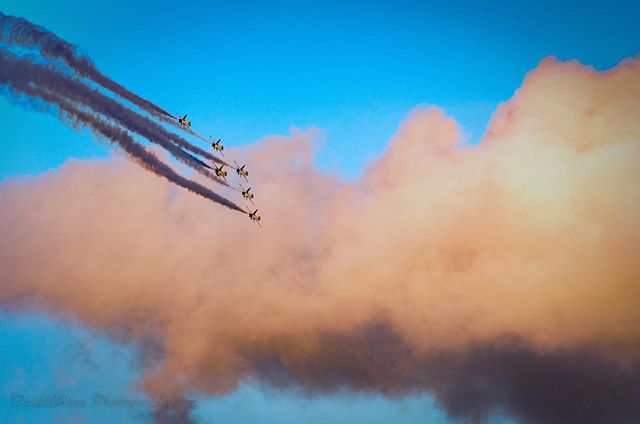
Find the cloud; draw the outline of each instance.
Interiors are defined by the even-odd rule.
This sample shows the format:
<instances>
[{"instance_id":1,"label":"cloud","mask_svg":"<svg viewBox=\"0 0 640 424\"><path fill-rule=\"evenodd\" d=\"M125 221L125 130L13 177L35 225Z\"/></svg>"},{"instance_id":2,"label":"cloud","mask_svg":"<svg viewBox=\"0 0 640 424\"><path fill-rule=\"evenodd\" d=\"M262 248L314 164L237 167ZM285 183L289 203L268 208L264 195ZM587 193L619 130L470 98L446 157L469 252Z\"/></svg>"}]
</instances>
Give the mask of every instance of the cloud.
<instances>
[{"instance_id":1,"label":"cloud","mask_svg":"<svg viewBox=\"0 0 640 424\"><path fill-rule=\"evenodd\" d=\"M313 167L313 132L294 132L290 137L269 137L236 153L252 164L253 189L265 222L262 232L245 218L175 189L120 158L104 162L69 161L58 170L39 177L5 181L0 188L0 302L7 306L36 305L58 316L71 315L121 341L139 343L151 359L140 384L150 395L222 394L249 380L308 391L361 390L396 396L423 390L432 392L452 415L476 420L501 410L525 422L630 422L638 419L640 344L640 221L640 65L631 59L604 74L576 63L546 59L528 75L515 96L496 110L485 138L477 147L462 147L459 125L437 107L419 107L404 120L382 157L369 165L359 181L345 183L322 173Z\"/></svg>"}]
</instances>

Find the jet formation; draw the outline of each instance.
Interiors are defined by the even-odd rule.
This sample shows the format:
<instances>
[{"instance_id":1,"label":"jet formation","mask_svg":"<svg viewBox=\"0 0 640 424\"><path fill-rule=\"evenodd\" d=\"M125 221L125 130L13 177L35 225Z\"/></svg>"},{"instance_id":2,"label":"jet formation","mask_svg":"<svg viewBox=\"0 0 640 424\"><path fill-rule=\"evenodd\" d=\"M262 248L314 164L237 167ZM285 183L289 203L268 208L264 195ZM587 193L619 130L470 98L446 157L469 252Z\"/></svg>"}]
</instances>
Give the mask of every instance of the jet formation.
<instances>
[{"instance_id":1,"label":"jet formation","mask_svg":"<svg viewBox=\"0 0 640 424\"><path fill-rule=\"evenodd\" d=\"M227 179L228 173L224 166L235 169L237 175L245 180L245 182L249 183L248 177L249 173L246 168L246 164L241 165L234 161L235 167L230 165L223 161L222 160L219 166L215 163L213 163L213 169L216 176L224 180L225 183L229 184ZM240 192L243 198L254 206L254 194L251 190L251 187L246 188L241 184L239 184L239 189L235 188L236 190ZM218 153L224 158L224 146L221 139L219 137L217 140L210 136L209 137L213 152ZM181 117L177 113L174 118L177 119L177 123L189 132L193 133L191 126L191 121L187 120L187 114ZM261 217L258 213L258 209L252 210L247 207L246 208L247 213L250 220L257 223L261 228Z\"/></svg>"}]
</instances>

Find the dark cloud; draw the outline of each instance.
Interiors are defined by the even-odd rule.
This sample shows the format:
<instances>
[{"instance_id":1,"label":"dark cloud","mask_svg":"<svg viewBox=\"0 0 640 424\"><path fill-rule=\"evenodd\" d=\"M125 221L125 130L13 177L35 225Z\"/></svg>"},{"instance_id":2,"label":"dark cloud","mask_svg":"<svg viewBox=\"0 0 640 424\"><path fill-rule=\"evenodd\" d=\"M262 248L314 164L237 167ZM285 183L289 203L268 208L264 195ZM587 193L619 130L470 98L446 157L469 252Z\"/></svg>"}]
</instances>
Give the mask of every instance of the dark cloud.
<instances>
[{"instance_id":1,"label":"dark cloud","mask_svg":"<svg viewBox=\"0 0 640 424\"><path fill-rule=\"evenodd\" d=\"M191 414L194 406L194 402L184 398L175 398L173 399L160 399L157 404L153 412L153 418L156 423L161 424L195 424L196 422Z\"/></svg>"},{"instance_id":2,"label":"dark cloud","mask_svg":"<svg viewBox=\"0 0 640 424\"><path fill-rule=\"evenodd\" d=\"M354 331L323 334L317 344L318 349L299 362L287 353L287 347L301 342L282 338L271 339L260 346L246 346L246 360L256 377L274 387L297 390L301 388L307 394L334 392L345 390L378 393L393 397L419 393L433 393L441 406L452 416L478 423L495 414L506 414L524 423L594 423L635 423L640 421L640 364L624 365L601 358L587 349L543 352L537 351L516 338L507 337L460 352L454 351L422 356L415 354L408 343L389 325L379 320ZM267 356L251 352L271 352Z\"/></svg>"}]
</instances>

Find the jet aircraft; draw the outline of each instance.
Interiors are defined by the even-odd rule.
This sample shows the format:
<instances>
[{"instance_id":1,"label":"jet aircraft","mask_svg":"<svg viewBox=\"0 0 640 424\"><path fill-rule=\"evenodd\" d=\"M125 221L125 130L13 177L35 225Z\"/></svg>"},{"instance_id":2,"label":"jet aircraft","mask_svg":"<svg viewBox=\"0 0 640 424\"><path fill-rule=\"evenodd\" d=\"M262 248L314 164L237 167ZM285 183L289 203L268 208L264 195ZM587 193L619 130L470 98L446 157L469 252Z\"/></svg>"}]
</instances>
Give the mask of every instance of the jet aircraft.
<instances>
[{"instance_id":1,"label":"jet aircraft","mask_svg":"<svg viewBox=\"0 0 640 424\"><path fill-rule=\"evenodd\" d=\"M236 173L240 176L242 176L248 183L248 178L247 178L249 174L247 170L245 169L246 165L244 165L240 166L235 160L234 162L236 166Z\"/></svg>"},{"instance_id":2,"label":"jet aircraft","mask_svg":"<svg viewBox=\"0 0 640 424\"><path fill-rule=\"evenodd\" d=\"M211 146L215 151L219 151L224 157L223 149L224 151L224 147L221 143L221 139L215 140L211 137L210 137L212 142Z\"/></svg>"},{"instance_id":3,"label":"jet aircraft","mask_svg":"<svg viewBox=\"0 0 640 424\"><path fill-rule=\"evenodd\" d=\"M250 219L255 222L262 228L261 225L261 216L257 214L258 210L257 208L254 212L252 212L248 209Z\"/></svg>"},{"instance_id":4,"label":"jet aircraft","mask_svg":"<svg viewBox=\"0 0 640 424\"><path fill-rule=\"evenodd\" d=\"M224 179L226 183L227 171L222 168L224 168L224 164L223 164L218 167L214 165L214 169L215 175Z\"/></svg>"},{"instance_id":5,"label":"jet aircraft","mask_svg":"<svg viewBox=\"0 0 640 424\"><path fill-rule=\"evenodd\" d=\"M187 114L186 114L182 117L181 118L178 114L177 116L178 122L183 126L189 128L191 127L191 122L186 119L187 118Z\"/></svg>"},{"instance_id":6,"label":"jet aircraft","mask_svg":"<svg viewBox=\"0 0 640 424\"><path fill-rule=\"evenodd\" d=\"M248 200L253 204L254 204L253 200L254 196L254 194L250 192L251 188L252 187L250 187L246 189L241 185L240 186L242 190L242 197Z\"/></svg>"}]
</instances>

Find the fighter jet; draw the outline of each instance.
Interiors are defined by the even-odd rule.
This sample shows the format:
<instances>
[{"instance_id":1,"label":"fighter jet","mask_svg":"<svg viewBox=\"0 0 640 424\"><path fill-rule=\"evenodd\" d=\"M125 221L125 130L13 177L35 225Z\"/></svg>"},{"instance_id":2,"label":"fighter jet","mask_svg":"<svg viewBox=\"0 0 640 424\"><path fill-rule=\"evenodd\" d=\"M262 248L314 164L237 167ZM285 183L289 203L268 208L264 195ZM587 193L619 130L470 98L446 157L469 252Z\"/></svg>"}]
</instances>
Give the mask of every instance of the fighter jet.
<instances>
[{"instance_id":1,"label":"fighter jet","mask_svg":"<svg viewBox=\"0 0 640 424\"><path fill-rule=\"evenodd\" d=\"M218 167L214 165L214 169L215 175L219 177L224 179L226 183L227 171L222 168L224 168L224 164L223 164Z\"/></svg>"},{"instance_id":2,"label":"fighter jet","mask_svg":"<svg viewBox=\"0 0 640 424\"><path fill-rule=\"evenodd\" d=\"M252 212L248 209L249 214L249 218L253 221L255 221L262 229L261 225L260 220L261 222L261 216L257 214L258 210L257 208L254 212Z\"/></svg>"},{"instance_id":3,"label":"fighter jet","mask_svg":"<svg viewBox=\"0 0 640 424\"><path fill-rule=\"evenodd\" d=\"M189 128L191 127L191 122L186 119L187 118L187 114L186 114L182 117L181 118L178 114L177 116L178 122L183 126Z\"/></svg>"},{"instance_id":4,"label":"fighter jet","mask_svg":"<svg viewBox=\"0 0 640 424\"><path fill-rule=\"evenodd\" d=\"M245 170L246 165L244 165L240 166L235 160L234 162L236 166L236 173L240 176L242 176L248 183L248 179L247 178L249 174L247 170Z\"/></svg>"},{"instance_id":5,"label":"fighter jet","mask_svg":"<svg viewBox=\"0 0 640 424\"><path fill-rule=\"evenodd\" d=\"M242 197L248 200L253 204L254 204L253 200L254 196L254 194L250 192L251 188L252 187L250 187L246 189L241 185L240 186L242 190Z\"/></svg>"},{"instance_id":6,"label":"fighter jet","mask_svg":"<svg viewBox=\"0 0 640 424\"><path fill-rule=\"evenodd\" d=\"M212 147L215 151L219 151L224 158L224 152L223 154L224 147L221 143L221 139L215 140L210 136L212 143L211 145Z\"/></svg>"}]
</instances>

